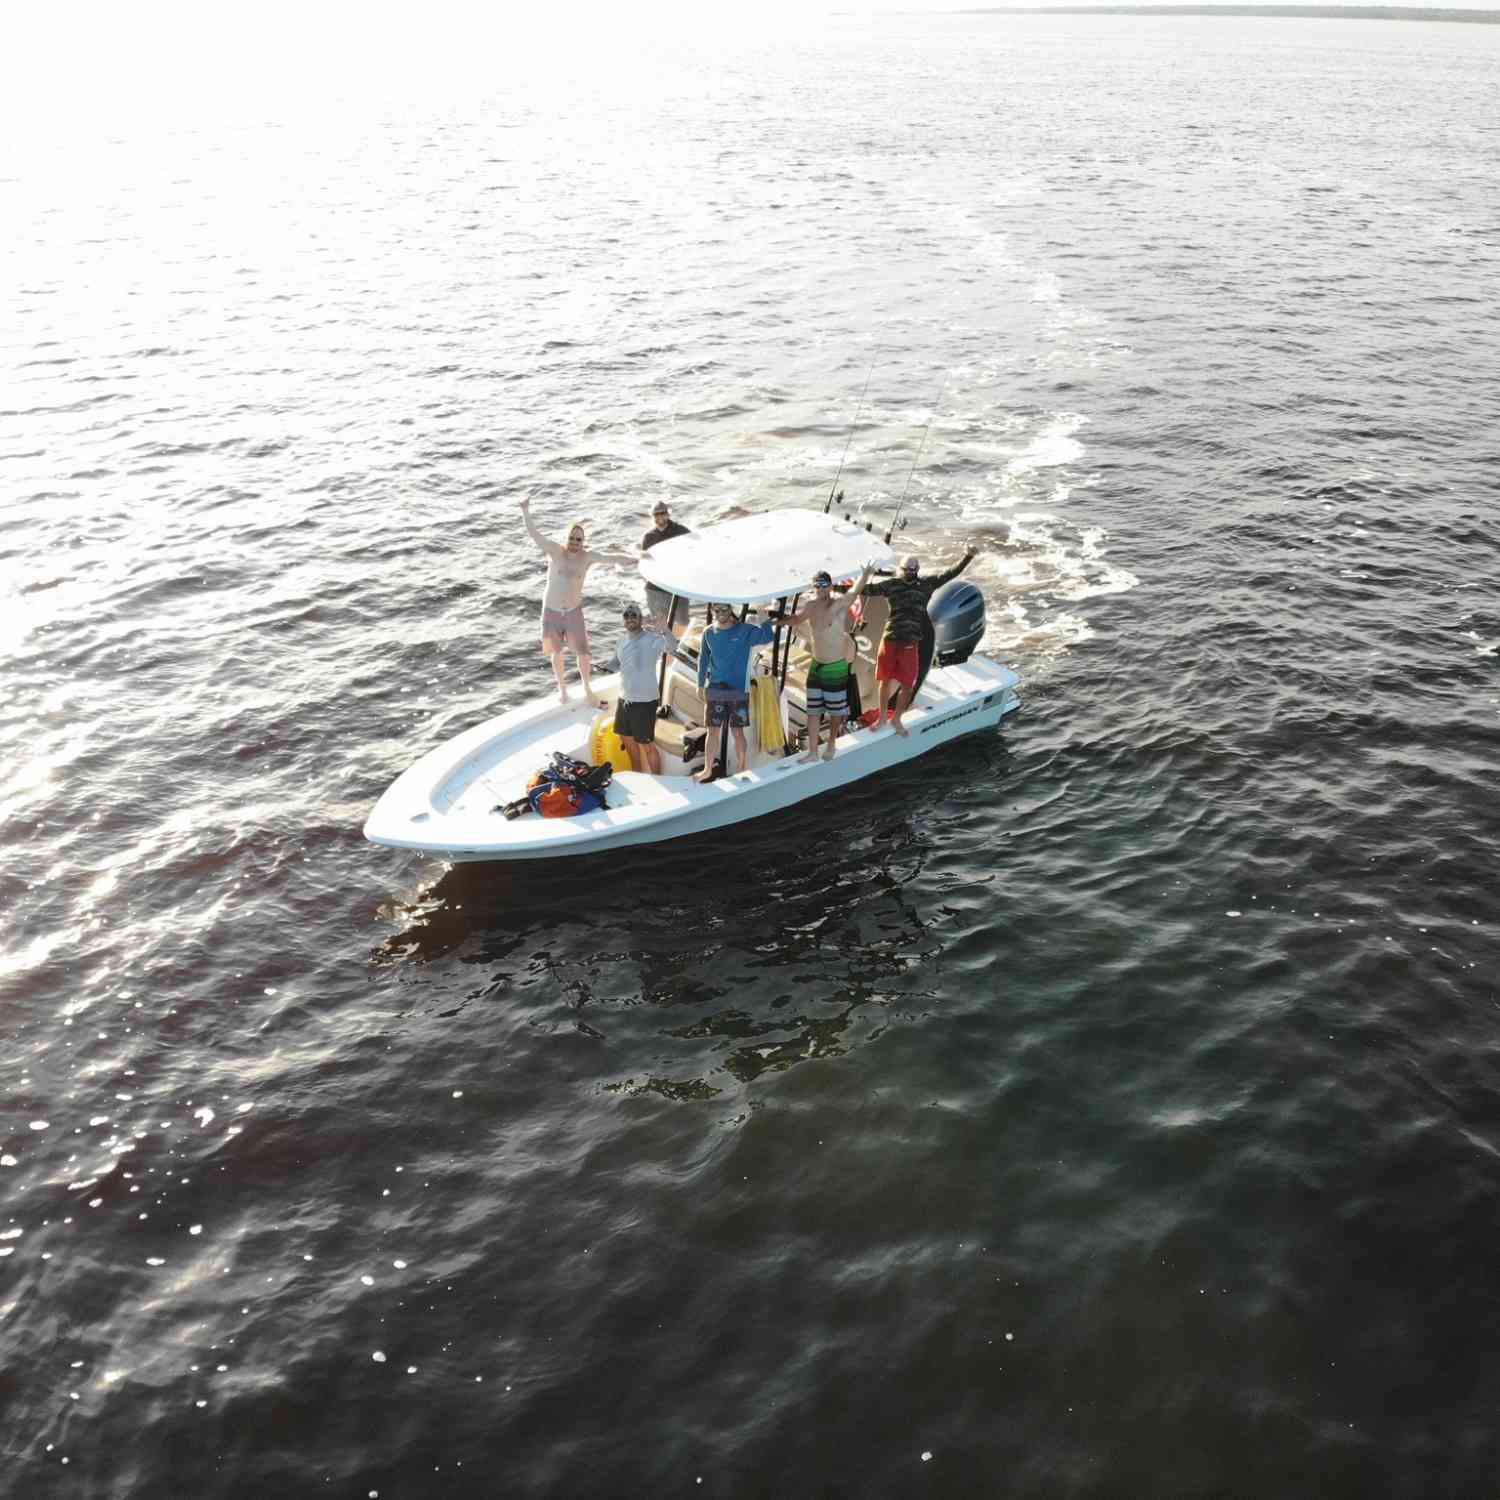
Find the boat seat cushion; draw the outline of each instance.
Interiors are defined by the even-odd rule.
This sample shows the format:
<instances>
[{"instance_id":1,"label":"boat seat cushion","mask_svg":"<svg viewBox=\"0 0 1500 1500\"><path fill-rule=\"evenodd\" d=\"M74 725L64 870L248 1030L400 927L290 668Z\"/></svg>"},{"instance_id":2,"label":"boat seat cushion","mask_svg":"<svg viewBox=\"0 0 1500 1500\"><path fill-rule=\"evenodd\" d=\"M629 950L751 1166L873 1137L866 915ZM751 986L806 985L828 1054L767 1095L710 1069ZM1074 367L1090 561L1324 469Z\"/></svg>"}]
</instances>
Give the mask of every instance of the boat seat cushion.
<instances>
[{"instance_id":1,"label":"boat seat cushion","mask_svg":"<svg viewBox=\"0 0 1500 1500\"><path fill-rule=\"evenodd\" d=\"M657 719L655 727L655 742L664 751L680 758L682 754L684 735L689 732L691 726L668 719Z\"/></svg>"},{"instance_id":2,"label":"boat seat cushion","mask_svg":"<svg viewBox=\"0 0 1500 1500\"><path fill-rule=\"evenodd\" d=\"M703 696L698 690L695 677L677 664L675 669L669 669L664 704L679 720L701 724L707 716Z\"/></svg>"}]
</instances>

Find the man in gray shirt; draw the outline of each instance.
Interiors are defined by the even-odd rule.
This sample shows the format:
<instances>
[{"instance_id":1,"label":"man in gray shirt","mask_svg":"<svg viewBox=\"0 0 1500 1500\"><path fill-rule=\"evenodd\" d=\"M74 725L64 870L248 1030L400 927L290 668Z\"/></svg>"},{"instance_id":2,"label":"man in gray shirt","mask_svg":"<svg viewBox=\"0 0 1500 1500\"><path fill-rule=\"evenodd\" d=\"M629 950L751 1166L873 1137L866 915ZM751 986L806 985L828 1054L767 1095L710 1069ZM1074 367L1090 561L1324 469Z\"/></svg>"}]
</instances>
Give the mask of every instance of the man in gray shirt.
<instances>
[{"instance_id":1,"label":"man in gray shirt","mask_svg":"<svg viewBox=\"0 0 1500 1500\"><path fill-rule=\"evenodd\" d=\"M630 603L623 609L624 636L619 640L611 667L618 666L621 676L620 692L613 725L631 759L633 769L658 775L662 772L660 753L655 743L655 728L659 697L658 667L662 656L672 651L676 643L661 620L654 614L644 622L639 606Z\"/></svg>"}]
</instances>

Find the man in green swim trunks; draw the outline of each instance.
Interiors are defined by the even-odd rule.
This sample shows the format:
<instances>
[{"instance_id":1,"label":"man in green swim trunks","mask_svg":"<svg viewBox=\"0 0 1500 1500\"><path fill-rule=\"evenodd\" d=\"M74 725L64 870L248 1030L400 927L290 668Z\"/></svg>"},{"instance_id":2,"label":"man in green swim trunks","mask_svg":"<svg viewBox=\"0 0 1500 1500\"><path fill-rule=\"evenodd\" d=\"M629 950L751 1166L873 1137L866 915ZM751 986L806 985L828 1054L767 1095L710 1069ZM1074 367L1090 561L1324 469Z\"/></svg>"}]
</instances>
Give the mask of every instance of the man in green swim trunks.
<instances>
[{"instance_id":1,"label":"man in green swim trunks","mask_svg":"<svg viewBox=\"0 0 1500 1500\"><path fill-rule=\"evenodd\" d=\"M815 599L789 619L788 625L807 624L812 657L806 678L807 750L800 758L801 764L817 761L824 718L829 722L828 742L822 759L832 760L836 752L836 743L848 713L847 687L851 666L846 653L848 610L865 588L872 570L868 563L853 588L839 598L832 595L832 578L825 570L814 575Z\"/></svg>"}]
</instances>

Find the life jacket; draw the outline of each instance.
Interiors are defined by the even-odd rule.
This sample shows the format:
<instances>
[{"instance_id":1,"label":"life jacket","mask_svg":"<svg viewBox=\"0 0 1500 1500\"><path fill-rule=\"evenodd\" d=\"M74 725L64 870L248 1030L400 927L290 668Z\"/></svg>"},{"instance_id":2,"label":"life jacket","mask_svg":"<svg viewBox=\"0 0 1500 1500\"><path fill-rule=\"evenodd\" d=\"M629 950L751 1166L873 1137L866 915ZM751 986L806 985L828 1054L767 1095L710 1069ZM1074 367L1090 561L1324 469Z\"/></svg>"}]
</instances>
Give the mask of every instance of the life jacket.
<instances>
[{"instance_id":1,"label":"life jacket","mask_svg":"<svg viewBox=\"0 0 1500 1500\"><path fill-rule=\"evenodd\" d=\"M529 799L533 810L544 818L567 817L574 816L599 805L597 798L592 798L576 786L559 782L544 783L532 790ZM585 801L592 802L592 807L585 807Z\"/></svg>"},{"instance_id":2,"label":"life jacket","mask_svg":"<svg viewBox=\"0 0 1500 1500\"><path fill-rule=\"evenodd\" d=\"M544 817L566 817L580 815L606 806L605 789L612 779L614 767L609 764L595 766L554 751L551 764L535 773L528 784L527 799L532 810Z\"/></svg>"}]
</instances>

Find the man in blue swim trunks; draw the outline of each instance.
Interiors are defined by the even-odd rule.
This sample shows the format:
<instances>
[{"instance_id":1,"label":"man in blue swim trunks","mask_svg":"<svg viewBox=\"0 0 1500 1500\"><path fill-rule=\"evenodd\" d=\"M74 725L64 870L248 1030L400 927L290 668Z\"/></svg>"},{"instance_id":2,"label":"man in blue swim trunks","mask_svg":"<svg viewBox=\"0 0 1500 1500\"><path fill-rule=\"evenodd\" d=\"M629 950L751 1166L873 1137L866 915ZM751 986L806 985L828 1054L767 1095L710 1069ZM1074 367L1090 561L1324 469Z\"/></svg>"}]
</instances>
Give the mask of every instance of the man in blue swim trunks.
<instances>
[{"instance_id":1,"label":"man in blue swim trunks","mask_svg":"<svg viewBox=\"0 0 1500 1500\"><path fill-rule=\"evenodd\" d=\"M749 721L748 704L752 648L773 641L775 629L771 623L753 624L737 620L733 607L720 603L713 608L714 624L704 631L699 649L698 686L706 695L708 725L715 730L727 725L732 729L742 771L749 766L745 729ZM716 759L718 738L711 735L708 760L696 779L705 783L729 771Z\"/></svg>"}]
</instances>

